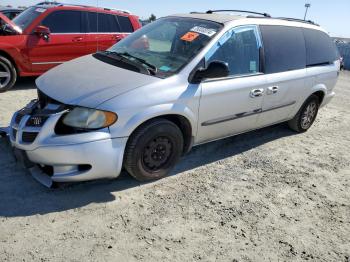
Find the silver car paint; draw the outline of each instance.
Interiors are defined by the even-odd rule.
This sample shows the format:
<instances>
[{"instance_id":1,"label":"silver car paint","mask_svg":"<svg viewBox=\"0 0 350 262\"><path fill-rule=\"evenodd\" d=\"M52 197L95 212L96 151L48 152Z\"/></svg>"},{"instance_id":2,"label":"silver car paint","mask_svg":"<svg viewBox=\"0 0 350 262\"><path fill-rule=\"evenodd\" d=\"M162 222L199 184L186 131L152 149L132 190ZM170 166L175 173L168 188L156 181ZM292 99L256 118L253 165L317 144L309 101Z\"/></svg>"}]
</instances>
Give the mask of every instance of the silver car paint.
<instances>
[{"instance_id":1,"label":"silver car paint","mask_svg":"<svg viewBox=\"0 0 350 262\"><path fill-rule=\"evenodd\" d=\"M107 129L81 134L58 136L54 134L53 128L62 113L54 115L44 126L34 143L27 145L11 136L11 141L14 146L26 151L30 159L36 163L54 165L55 172L51 179L58 182L89 180L99 178L117 177L121 170L124 151L128 138L137 127L149 119L159 116L170 114L182 115L190 122L195 145L237 134L291 119L309 95L317 91L322 91L325 95L323 106L334 96L333 88L336 82L339 63L333 65L268 75L259 74L245 77L209 80L199 84L188 84L188 76L220 37L228 30L238 26L248 25L273 24L292 26L301 26L300 23L262 19L238 19L227 23L222 31L216 35L208 45L178 74L166 79L161 79L129 71L101 62L90 56L86 56L64 64L50 71L37 80L38 88L51 97L64 103L112 111L118 113L118 121ZM244 112L251 112L258 109L262 111L243 118L234 118L230 121L219 121ZM252 98L248 95L253 88L263 88L264 96L257 98ZM93 168L81 174L77 171L77 164L90 164ZM278 86L278 92L269 94L269 88ZM303 24L304 27L320 30L319 27ZM210 125L216 120L217 124Z\"/></svg>"},{"instance_id":2,"label":"silver car paint","mask_svg":"<svg viewBox=\"0 0 350 262\"><path fill-rule=\"evenodd\" d=\"M36 83L39 89L49 96L54 98L58 101L73 105L78 105L91 108L94 108L105 101L143 85L159 82L162 79L143 74L136 73L132 71L117 67L98 60L90 55L87 55L65 63L52 69L37 79ZM100 83L104 83L102 87Z\"/></svg>"}]
</instances>

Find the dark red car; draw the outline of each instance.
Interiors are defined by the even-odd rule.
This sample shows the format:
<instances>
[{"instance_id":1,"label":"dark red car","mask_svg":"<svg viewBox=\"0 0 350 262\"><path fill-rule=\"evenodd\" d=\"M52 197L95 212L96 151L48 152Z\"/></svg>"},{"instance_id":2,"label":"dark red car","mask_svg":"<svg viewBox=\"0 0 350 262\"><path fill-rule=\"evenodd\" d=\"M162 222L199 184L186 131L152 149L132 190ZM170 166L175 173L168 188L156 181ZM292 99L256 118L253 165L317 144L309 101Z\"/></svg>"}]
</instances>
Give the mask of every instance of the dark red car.
<instances>
[{"instance_id":1,"label":"dark red car","mask_svg":"<svg viewBox=\"0 0 350 262\"><path fill-rule=\"evenodd\" d=\"M105 50L131 33L141 27L138 17L126 11L116 10L111 9L53 3L47 3L45 2L29 8L24 11L13 20L11 21L5 16L0 14L0 92L10 89L14 84L18 76L37 76L57 65L69 60L88 54L100 51Z\"/></svg>"}]
</instances>

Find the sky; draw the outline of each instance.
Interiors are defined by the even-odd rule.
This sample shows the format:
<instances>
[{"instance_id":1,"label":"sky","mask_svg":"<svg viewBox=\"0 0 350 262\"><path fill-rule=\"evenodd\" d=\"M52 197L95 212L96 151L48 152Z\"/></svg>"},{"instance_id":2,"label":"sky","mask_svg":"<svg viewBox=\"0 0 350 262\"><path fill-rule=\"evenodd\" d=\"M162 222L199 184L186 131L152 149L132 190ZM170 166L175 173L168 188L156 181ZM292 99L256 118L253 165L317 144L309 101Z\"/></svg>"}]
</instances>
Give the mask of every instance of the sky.
<instances>
[{"instance_id":1,"label":"sky","mask_svg":"<svg viewBox=\"0 0 350 262\"><path fill-rule=\"evenodd\" d=\"M59 2L75 4L88 5L128 10L142 18L147 18L153 13L157 18L176 13L196 11L205 11L211 9L236 9L262 12L266 12L276 17L281 16L299 18L303 18L305 11L304 3L310 3L311 7L306 18L314 21L319 24L333 36L350 38L350 0L213 0L179 0L175 1L153 0L122 0L118 1L108 0L55 0ZM44 0L0 0L0 5L25 6L29 6Z\"/></svg>"}]
</instances>

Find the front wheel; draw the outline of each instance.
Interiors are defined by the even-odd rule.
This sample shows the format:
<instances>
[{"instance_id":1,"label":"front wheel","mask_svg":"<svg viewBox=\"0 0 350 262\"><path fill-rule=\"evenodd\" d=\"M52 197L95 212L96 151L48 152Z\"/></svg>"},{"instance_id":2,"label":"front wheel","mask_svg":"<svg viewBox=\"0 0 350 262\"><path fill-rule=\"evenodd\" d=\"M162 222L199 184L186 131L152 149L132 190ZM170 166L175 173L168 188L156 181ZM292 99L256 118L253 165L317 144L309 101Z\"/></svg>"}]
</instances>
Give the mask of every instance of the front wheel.
<instances>
[{"instance_id":1,"label":"front wheel","mask_svg":"<svg viewBox=\"0 0 350 262\"><path fill-rule=\"evenodd\" d=\"M317 116L319 107L319 98L315 95L311 95L306 101L301 108L294 118L288 122L289 127L293 130L300 133L305 132L311 127L315 120Z\"/></svg>"},{"instance_id":2,"label":"front wheel","mask_svg":"<svg viewBox=\"0 0 350 262\"><path fill-rule=\"evenodd\" d=\"M4 92L12 88L16 81L17 77L17 73L15 68L13 64L6 58L2 56L0 56L0 93L3 92Z\"/></svg>"},{"instance_id":3,"label":"front wheel","mask_svg":"<svg viewBox=\"0 0 350 262\"><path fill-rule=\"evenodd\" d=\"M124 166L127 171L135 178L140 181L147 181L159 179L167 175L179 160L183 150L183 136L181 131L177 125L165 119L156 119L139 127L131 136L126 146Z\"/></svg>"}]
</instances>

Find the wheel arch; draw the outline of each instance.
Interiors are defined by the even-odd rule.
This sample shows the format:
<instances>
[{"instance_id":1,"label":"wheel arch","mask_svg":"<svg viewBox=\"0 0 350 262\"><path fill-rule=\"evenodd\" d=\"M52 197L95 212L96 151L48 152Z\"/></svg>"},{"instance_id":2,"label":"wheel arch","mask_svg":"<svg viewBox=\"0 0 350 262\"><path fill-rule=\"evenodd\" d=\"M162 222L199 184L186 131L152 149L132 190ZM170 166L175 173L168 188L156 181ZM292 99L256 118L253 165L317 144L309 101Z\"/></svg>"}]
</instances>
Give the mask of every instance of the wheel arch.
<instances>
[{"instance_id":1,"label":"wheel arch","mask_svg":"<svg viewBox=\"0 0 350 262\"><path fill-rule=\"evenodd\" d=\"M325 96L325 92L320 90L318 91L317 91L311 94L317 96L319 100L319 102L320 106L323 102L323 100Z\"/></svg>"},{"instance_id":2,"label":"wheel arch","mask_svg":"<svg viewBox=\"0 0 350 262\"><path fill-rule=\"evenodd\" d=\"M323 100L325 96L327 93L327 89L326 85L322 84L317 84L319 85L314 86L311 91L311 94L305 99L307 99L312 95L316 95L319 99L319 104L321 105L323 102Z\"/></svg>"},{"instance_id":3,"label":"wheel arch","mask_svg":"<svg viewBox=\"0 0 350 262\"><path fill-rule=\"evenodd\" d=\"M189 119L185 116L181 114L175 113L169 113L165 114L162 114L148 118L141 122L136 126L133 128L131 132L128 140L129 140L131 136L136 130L145 125L156 119L165 119L173 123L178 126L181 131L183 136L184 142L183 154L185 154L190 151L193 145L194 140L194 136L193 134L194 130L193 125Z\"/></svg>"},{"instance_id":4,"label":"wheel arch","mask_svg":"<svg viewBox=\"0 0 350 262\"><path fill-rule=\"evenodd\" d=\"M2 56L9 60L13 65L16 71L16 72L18 76L20 72L18 67L15 61L11 55L7 52L3 50L0 49L0 56Z\"/></svg>"}]
</instances>

